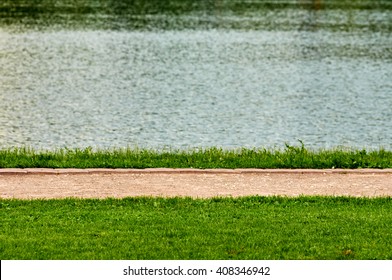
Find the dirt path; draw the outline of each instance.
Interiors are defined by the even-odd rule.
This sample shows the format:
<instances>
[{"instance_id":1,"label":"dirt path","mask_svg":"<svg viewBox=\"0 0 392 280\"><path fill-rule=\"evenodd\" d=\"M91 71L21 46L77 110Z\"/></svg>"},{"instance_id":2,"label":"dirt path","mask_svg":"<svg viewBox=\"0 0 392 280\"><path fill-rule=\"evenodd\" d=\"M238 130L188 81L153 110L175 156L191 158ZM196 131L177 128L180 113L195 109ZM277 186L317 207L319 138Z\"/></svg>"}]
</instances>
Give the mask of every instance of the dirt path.
<instances>
[{"instance_id":1,"label":"dirt path","mask_svg":"<svg viewBox=\"0 0 392 280\"><path fill-rule=\"evenodd\" d=\"M44 198L62 198L67 197L94 198L138 196L162 196L169 197L178 196L201 197L261 195L275 195L294 196L303 195L364 196L368 197L381 196L392 196L392 169L376 170L369 169L359 170L260 170L256 169L216 170L170 169L147 169L141 170L123 169L87 169L83 170L67 169L0 169L0 198L9 198L33 199Z\"/></svg>"}]
</instances>

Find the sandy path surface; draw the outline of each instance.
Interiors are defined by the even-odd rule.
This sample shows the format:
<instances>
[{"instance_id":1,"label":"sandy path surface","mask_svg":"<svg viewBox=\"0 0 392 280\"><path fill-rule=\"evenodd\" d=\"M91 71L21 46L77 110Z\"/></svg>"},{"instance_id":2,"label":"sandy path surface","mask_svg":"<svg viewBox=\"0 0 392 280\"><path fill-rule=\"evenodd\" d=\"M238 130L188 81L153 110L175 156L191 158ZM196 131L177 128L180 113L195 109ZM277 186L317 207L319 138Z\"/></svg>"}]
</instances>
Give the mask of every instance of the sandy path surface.
<instances>
[{"instance_id":1,"label":"sandy path surface","mask_svg":"<svg viewBox=\"0 0 392 280\"><path fill-rule=\"evenodd\" d=\"M146 169L142 170L122 169L87 169L83 170L69 169L0 169L0 198L38 199L43 198L62 198L66 197L93 198L141 196L160 196L165 197L184 196L205 198L218 196L277 195L292 196L307 195L358 196L372 197L379 196L392 196L392 169L376 170L369 169L361 170L261 170L256 169L214 170L172 169Z\"/></svg>"}]
</instances>

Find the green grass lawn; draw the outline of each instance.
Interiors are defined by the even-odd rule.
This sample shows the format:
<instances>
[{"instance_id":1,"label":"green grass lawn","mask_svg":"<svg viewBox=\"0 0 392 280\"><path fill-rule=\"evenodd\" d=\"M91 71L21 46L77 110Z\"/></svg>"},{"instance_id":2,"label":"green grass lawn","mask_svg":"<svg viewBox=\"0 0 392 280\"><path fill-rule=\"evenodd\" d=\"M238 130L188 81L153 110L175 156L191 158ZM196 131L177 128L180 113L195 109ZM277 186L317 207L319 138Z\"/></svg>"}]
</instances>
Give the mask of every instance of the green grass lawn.
<instances>
[{"instance_id":1,"label":"green grass lawn","mask_svg":"<svg viewBox=\"0 0 392 280\"><path fill-rule=\"evenodd\" d=\"M181 198L136 198L96 200L92 199L32 200L0 200L0 259L226 259L392 259L392 198L305 197L293 198L257 197L201 199Z\"/></svg>"},{"instance_id":2,"label":"green grass lawn","mask_svg":"<svg viewBox=\"0 0 392 280\"><path fill-rule=\"evenodd\" d=\"M182 150L153 150L132 148L117 149L95 150L91 148L79 149L60 149L52 151L39 151L27 148L0 149L0 168L33 168L37 167L58 168L156 168L160 167L177 168L283 168L315 168L319 169L328 168L392 168L392 151L380 149L371 151L343 149L317 150L308 150L302 143L298 146L287 145L284 149L271 150L267 149L229 149L213 148Z\"/></svg>"}]
</instances>

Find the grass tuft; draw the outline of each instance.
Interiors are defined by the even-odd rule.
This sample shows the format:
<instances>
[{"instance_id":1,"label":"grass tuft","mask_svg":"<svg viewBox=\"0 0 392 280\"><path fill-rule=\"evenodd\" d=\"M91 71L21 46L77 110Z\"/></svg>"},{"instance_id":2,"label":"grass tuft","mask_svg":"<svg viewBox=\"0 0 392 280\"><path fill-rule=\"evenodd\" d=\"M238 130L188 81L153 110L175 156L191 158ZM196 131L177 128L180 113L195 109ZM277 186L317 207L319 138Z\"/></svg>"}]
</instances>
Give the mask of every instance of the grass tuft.
<instances>
[{"instance_id":1,"label":"grass tuft","mask_svg":"<svg viewBox=\"0 0 392 280\"><path fill-rule=\"evenodd\" d=\"M215 147L185 150L155 150L134 148L104 149L93 149L89 147L82 149L59 149L52 151L46 150L36 150L29 148L13 148L0 150L0 168L136 168L136 169L165 167L170 168L226 168L230 169L237 168L313 168L317 169L332 168L343 168L347 169L360 168L392 168L392 151L387 151L383 149L369 151L363 150L338 149L322 150L310 150L300 141L301 145L297 146L286 144L284 149L274 149L256 148L224 149Z\"/></svg>"}]
</instances>

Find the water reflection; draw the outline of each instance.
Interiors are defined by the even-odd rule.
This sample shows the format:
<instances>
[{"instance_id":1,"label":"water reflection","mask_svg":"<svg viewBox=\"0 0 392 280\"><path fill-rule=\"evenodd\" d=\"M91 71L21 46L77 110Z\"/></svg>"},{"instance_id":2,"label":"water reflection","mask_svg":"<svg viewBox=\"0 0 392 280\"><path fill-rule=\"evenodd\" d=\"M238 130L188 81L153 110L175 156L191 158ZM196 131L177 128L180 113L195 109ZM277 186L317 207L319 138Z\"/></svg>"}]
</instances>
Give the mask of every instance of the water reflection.
<instances>
[{"instance_id":1,"label":"water reflection","mask_svg":"<svg viewBox=\"0 0 392 280\"><path fill-rule=\"evenodd\" d=\"M156 0L118 0L114 1L98 0L77 0L70 3L64 0L60 1L42 0L8 0L0 2L0 25L12 28L30 28L41 29L54 28L131 30L140 29L144 30L201 29L253 29L284 30L303 29L305 25L341 30L367 29L375 31L386 30L391 31L392 22L391 18L392 2L385 0L368 1L334 0L327 1L317 0L274 1L255 0L251 1L233 0L172 0L168 1Z\"/></svg>"}]
</instances>

